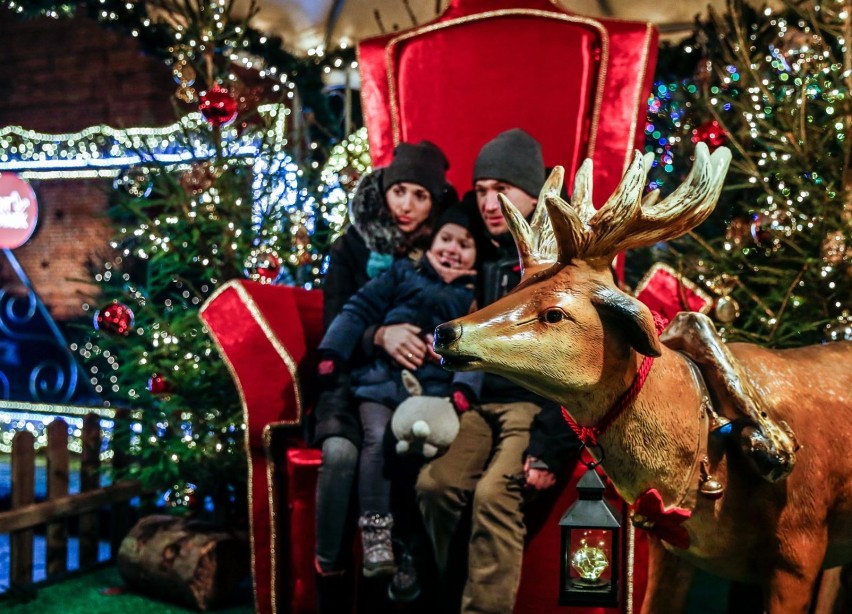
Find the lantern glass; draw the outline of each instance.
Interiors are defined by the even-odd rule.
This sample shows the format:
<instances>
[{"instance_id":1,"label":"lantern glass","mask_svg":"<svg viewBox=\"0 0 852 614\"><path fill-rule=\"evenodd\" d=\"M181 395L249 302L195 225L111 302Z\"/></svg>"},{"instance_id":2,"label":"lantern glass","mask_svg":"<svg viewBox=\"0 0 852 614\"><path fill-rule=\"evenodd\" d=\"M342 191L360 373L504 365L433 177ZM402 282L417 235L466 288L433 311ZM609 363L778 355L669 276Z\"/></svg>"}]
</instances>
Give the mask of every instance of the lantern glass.
<instances>
[{"instance_id":1,"label":"lantern glass","mask_svg":"<svg viewBox=\"0 0 852 614\"><path fill-rule=\"evenodd\" d=\"M612 532L607 530L590 528L571 530L570 545L566 554L568 558L568 565L567 590L609 591L612 577L612 556L613 552L612 541Z\"/></svg>"}]
</instances>

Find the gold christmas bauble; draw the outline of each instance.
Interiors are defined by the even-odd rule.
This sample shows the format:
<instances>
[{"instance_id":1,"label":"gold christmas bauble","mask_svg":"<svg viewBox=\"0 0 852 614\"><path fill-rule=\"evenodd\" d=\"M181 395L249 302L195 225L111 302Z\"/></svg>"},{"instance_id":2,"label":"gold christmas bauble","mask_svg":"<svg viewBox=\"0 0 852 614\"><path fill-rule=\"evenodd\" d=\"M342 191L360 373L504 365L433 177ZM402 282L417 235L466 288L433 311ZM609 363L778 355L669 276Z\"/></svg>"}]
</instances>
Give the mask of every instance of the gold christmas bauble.
<instances>
[{"instance_id":1,"label":"gold christmas bauble","mask_svg":"<svg viewBox=\"0 0 852 614\"><path fill-rule=\"evenodd\" d=\"M192 87L183 84L179 86L175 93L175 97L182 102L190 104L198 101L196 90Z\"/></svg>"},{"instance_id":2,"label":"gold christmas bauble","mask_svg":"<svg viewBox=\"0 0 852 614\"><path fill-rule=\"evenodd\" d=\"M821 244L821 256L825 263L833 266L837 265L850 256L850 249L847 245L846 238L844 232L838 230L827 234L824 238Z\"/></svg>"},{"instance_id":3,"label":"gold christmas bauble","mask_svg":"<svg viewBox=\"0 0 852 614\"><path fill-rule=\"evenodd\" d=\"M737 302L729 296L722 296L717 299L714 308L714 314L717 320L723 323L728 324L734 321L740 314L740 308Z\"/></svg>"}]
</instances>

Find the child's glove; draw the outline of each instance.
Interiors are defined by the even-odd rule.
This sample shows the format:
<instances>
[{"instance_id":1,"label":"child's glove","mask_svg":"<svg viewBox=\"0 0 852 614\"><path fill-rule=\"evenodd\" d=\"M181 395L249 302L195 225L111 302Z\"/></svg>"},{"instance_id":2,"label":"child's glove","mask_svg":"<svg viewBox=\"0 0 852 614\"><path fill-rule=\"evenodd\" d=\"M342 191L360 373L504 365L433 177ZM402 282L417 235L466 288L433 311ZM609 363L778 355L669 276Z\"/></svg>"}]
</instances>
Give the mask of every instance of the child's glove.
<instances>
[{"instance_id":1,"label":"child's glove","mask_svg":"<svg viewBox=\"0 0 852 614\"><path fill-rule=\"evenodd\" d=\"M335 386L340 378L343 368L342 362L336 354L329 353L323 355L320 360L317 367L317 383L321 391Z\"/></svg>"},{"instance_id":2,"label":"child's glove","mask_svg":"<svg viewBox=\"0 0 852 614\"><path fill-rule=\"evenodd\" d=\"M457 413L461 415L470 409L478 403L476 395L470 387L465 384L452 384L450 392L450 399Z\"/></svg>"}]
</instances>

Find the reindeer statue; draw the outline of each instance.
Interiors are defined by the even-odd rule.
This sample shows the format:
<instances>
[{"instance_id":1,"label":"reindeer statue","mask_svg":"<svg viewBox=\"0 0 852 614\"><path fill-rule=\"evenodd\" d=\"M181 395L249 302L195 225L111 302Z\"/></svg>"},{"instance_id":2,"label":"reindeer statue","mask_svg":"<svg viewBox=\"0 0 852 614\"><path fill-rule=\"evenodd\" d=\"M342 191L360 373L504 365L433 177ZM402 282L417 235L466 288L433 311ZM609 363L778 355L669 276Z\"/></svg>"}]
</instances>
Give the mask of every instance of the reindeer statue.
<instances>
[{"instance_id":1,"label":"reindeer statue","mask_svg":"<svg viewBox=\"0 0 852 614\"><path fill-rule=\"evenodd\" d=\"M518 245L524 277L512 293L479 311L442 325L435 332L435 348L449 369L480 369L497 373L563 405L572 424L596 456L622 497L634 507L633 522L661 538L652 542L648 590L642 612L670 612L682 610L694 566L737 581L761 583L766 612L807 612L820 569L852 562L852 350L852 343L839 343L777 351L750 344L732 344L721 351L733 373L706 377L710 390L691 359L661 344L649 309L617 288L609 264L617 252L675 238L704 221L715 206L731 154L722 147L711 155L703 144L698 145L691 175L673 194L659 202L656 192L641 198L651 160L637 154L619 186L601 210L591 205L591 163L587 160L577 174L570 205L559 198L563 172L558 168L543 189L531 225L504 198L503 211ZM744 395L779 419L780 428L763 433L788 453L793 427L803 447L782 461L780 474L759 476L749 465L748 451L708 434L732 393ZM690 346L689 335L716 333L708 319L693 314L675 324L674 345Z\"/></svg>"}]
</instances>

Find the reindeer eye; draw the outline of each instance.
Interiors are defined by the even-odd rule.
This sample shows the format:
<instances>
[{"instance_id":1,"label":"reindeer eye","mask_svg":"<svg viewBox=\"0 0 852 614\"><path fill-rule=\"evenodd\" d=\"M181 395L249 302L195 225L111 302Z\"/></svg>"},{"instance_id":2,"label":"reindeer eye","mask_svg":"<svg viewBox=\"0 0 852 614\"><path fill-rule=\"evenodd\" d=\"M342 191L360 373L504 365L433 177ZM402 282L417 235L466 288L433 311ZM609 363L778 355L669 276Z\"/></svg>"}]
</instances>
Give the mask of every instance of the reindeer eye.
<instances>
[{"instance_id":1,"label":"reindeer eye","mask_svg":"<svg viewBox=\"0 0 852 614\"><path fill-rule=\"evenodd\" d=\"M556 308L552 308L545 311L543 315L543 320L550 324L554 324L558 323L564 319L564 314L561 309Z\"/></svg>"}]
</instances>

